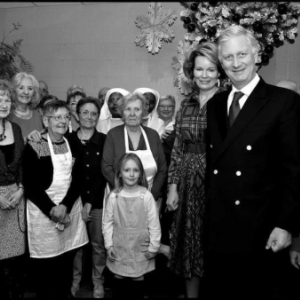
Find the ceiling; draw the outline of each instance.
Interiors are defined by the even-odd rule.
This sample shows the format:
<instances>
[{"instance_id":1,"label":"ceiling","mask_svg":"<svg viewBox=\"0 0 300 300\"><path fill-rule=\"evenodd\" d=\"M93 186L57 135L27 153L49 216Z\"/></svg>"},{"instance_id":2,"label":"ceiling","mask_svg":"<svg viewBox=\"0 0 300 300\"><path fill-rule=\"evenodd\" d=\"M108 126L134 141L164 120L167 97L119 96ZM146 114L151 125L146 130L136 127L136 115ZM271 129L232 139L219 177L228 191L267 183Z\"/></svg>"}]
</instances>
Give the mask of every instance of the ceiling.
<instances>
[{"instance_id":1,"label":"ceiling","mask_svg":"<svg viewBox=\"0 0 300 300\"><path fill-rule=\"evenodd\" d=\"M58 5L78 5L95 4L95 2L61 2L57 1L59 2L0 2L0 9L9 9L16 8L35 7L40 7Z\"/></svg>"}]
</instances>

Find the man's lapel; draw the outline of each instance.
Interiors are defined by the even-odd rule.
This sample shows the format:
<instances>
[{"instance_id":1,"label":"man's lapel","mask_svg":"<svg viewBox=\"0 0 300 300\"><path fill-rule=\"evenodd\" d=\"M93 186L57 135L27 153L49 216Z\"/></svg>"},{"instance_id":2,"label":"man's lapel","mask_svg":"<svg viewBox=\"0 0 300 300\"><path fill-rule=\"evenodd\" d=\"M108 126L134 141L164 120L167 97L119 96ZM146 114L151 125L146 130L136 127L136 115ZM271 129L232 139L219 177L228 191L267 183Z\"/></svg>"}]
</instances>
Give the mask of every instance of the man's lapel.
<instances>
[{"instance_id":1,"label":"man's lapel","mask_svg":"<svg viewBox=\"0 0 300 300\"><path fill-rule=\"evenodd\" d=\"M267 102L268 102L269 98L266 92L266 84L261 78L259 82L253 91L248 98L236 119L231 128L229 128L227 134L220 147L217 156L215 157L216 159L220 157L231 143L238 137L249 123L259 112ZM226 128L227 124L227 119L224 123L224 113L220 113L220 125ZM225 114L227 118L227 100L222 102L226 102L226 106L222 103L220 108L225 110Z\"/></svg>"}]
</instances>

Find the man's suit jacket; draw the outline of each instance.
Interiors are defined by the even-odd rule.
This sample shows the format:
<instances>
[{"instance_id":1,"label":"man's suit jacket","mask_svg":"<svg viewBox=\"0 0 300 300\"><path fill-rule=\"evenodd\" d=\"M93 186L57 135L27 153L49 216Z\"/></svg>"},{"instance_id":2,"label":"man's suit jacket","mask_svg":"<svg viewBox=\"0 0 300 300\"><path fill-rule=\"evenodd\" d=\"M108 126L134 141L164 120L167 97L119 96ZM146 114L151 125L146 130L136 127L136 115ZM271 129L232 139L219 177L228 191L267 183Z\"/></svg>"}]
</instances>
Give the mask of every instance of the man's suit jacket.
<instances>
[{"instance_id":1,"label":"man's suit jacket","mask_svg":"<svg viewBox=\"0 0 300 300\"><path fill-rule=\"evenodd\" d=\"M267 84L261 79L247 100L231 128L228 127L227 100L230 90L219 94L208 102L207 115L208 128L207 159L207 166L209 189L209 197L207 211L208 223L208 246L210 251L228 253L241 253L264 250L268 238L272 230L276 227L284 229L292 233L298 233L300 229L299 192L298 187L300 183L300 96L292 91Z\"/></svg>"}]
</instances>

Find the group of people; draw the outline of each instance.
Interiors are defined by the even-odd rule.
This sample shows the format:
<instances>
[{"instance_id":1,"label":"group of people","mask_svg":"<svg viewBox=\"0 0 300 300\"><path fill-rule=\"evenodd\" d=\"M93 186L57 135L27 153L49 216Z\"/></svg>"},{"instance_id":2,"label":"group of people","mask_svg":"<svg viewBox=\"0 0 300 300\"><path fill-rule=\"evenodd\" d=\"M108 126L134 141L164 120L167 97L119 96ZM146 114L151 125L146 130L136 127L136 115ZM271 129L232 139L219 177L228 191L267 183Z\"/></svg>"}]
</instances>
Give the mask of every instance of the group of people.
<instances>
[{"instance_id":1,"label":"group of people","mask_svg":"<svg viewBox=\"0 0 300 300\"><path fill-rule=\"evenodd\" d=\"M75 297L81 282L84 246L90 242L92 249L92 264L93 298L104 298L105 267L114 275L112 289L113 297L145 297L145 275L155 270L156 254L166 255L169 272L184 282L186 298L195 298L205 294L212 298L228 297L241 299L259 296L271 297L278 286L288 294L293 291L290 274L300 266L300 96L295 92L268 84L257 73L259 44L251 32L240 26L232 25L221 33L217 43L202 42L192 50L184 63L184 73L194 83L193 93L182 101L175 118L175 98L171 95L161 95L151 88L139 88L132 92L119 88L104 88L97 98L87 96L82 86L74 86L68 89L66 102L46 93L39 103L39 84L33 76L25 73L16 74L11 83L0 80L0 224L0 260L2 283L7 281L4 269L10 269L14 279L11 285L14 291L21 290L20 278L25 265L21 258L28 252L33 262L38 297ZM233 86L228 89L220 87L220 81L227 77Z\"/></svg>"}]
</instances>

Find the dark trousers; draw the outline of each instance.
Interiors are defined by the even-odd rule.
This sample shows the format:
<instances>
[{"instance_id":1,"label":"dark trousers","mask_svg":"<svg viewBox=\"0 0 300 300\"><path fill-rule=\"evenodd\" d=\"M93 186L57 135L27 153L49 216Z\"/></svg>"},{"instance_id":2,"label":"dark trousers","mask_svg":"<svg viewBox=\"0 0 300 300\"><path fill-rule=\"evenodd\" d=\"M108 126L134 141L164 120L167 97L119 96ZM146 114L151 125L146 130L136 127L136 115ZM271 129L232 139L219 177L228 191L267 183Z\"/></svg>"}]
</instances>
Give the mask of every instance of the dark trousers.
<instances>
[{"instance_id":1,"label":"dark trousers","mask_svg":"<svg viewBox=\"0 0 300 300\"><path fill-rule=\"evenodd\" d=\"M20 256L14 257L2 260L0 260L0 299L15 298L24 298L24 293L25 261L25 255Z\"/></svg>"},{"instance_id":2,"label":"dark trousers","mask_svg":"<svg viewBox=\"0 0 300 300\"><path fill-rule=\"evenodd\" d=\"M253 299L265 297L266 299L282 297L289 297L293 292L292 280L293 278L293 271L289 261L289 253L287 248L285 250L275 253L267 249L261 253L236 254L216 253L208 253L206 259L206 289L205 293L208 299L228 299Z\"/></svg>"},{"instance_id":3,"label":"dark trousers","mask_svg":"<svg viewBox=\"0 0 300 300\"><path fill-rule=\"evenodd\" d=\"M32 265L34 268L34 272L35 274L34 279L38 298L44 298L48 299L53 298L62 298L67 297L70 291L72 282L73 272L73 260L76 252L73 250L52 258L32 258Z\"/></svg>"}]
</instances>

